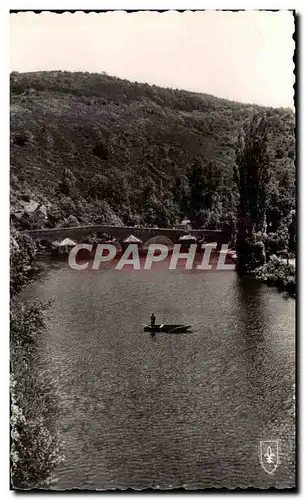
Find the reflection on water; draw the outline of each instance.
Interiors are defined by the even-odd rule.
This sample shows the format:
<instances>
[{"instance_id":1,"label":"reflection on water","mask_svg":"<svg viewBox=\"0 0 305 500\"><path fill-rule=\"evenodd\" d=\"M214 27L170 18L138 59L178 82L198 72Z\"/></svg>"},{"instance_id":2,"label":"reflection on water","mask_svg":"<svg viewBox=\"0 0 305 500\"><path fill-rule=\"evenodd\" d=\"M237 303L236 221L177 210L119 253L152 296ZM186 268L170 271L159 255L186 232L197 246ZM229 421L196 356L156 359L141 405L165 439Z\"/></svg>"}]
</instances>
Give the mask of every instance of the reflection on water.
<instances>
[{"instance_id":1,"label":"reflection on water","mask_svg":"<svg viewBox=\"0 0 305 500\"><path fill-rule=\"evenodd\" d=\"M40 340L39 359L42 368L56 380L60 396L60 412L58 427L64 438L66 461L56 470L57 488L136 488L182 486L190 488L221 486L289 487L294 485L294 413L293 409L295 304L293 299L285 299L275 290L248 280L241 280L234 272L219 272L193 273L180 269L173 271L166 270L119 272L109 268L99 272L76 272L57 262L42 280L36 282L25 292L28 297L55 298L47 331ZM279 440L280 464L272 476L265 473L259 462L259 440ZM152 311L156 314L157 322L193 324L192 334L179 335L143 333L143 324L148 322Z\"/></svg>"}]
</instances>

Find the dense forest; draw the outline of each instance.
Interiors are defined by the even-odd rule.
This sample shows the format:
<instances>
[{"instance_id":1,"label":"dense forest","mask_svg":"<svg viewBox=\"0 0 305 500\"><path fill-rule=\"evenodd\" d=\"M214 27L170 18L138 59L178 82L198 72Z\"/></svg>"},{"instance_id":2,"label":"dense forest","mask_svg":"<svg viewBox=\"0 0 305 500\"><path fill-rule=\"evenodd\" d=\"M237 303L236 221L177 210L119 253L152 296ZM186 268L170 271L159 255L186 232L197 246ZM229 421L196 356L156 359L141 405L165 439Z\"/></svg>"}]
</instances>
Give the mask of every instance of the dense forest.
<instances>
[{"instance_id":1,"label":"dense forest","mask_svg":"<svg viewBox=\"0 0 305 500\"><path fill-rule=\"evenodd\" d=\"M240 129L256 114L264 116L268 124L268 152L272 168L268 188L267 213L267 229L274 234L280 230L295 205L295 143L294 136L295 118L292 109L275 109L237 103L207 95L131 82L102 74L54 72L15 73L10 74L11 100L11 212L13 225L18 229L75 225L85 223L139 224L171 226L183 217L190 218L194 227L225 229L234 237L239 194L234 178L234 169L236 162L236 146ZM25 210L31 201L39 205L37 210Z\"/></svg>"}]
</instances>

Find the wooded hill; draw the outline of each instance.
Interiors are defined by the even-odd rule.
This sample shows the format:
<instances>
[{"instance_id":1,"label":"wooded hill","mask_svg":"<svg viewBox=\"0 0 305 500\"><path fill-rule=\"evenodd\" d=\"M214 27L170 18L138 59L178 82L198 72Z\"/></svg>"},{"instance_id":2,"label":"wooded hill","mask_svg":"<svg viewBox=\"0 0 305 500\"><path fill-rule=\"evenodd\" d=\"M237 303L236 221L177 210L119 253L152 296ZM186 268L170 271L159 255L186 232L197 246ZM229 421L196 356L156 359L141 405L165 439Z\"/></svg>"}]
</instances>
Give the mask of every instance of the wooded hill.
<instances>
[{"instance_id":1,"label":"wooded hill","mask_svg":"<svg viewBox=\"0 0 305 500\"><path fill-rule=\"evenodd\" d=\"M209 95L130 82L103 74L55 72L11 73L11 198L12 212L19 211L19 218L13 220L16 227L34 227L81 223L147 224L172 225L178 217L188 216L194 225L214 228L233 227L236 213L237 193L233 178L233 168L235 161L235 147L239 131L245 122L257 113L266 114L269 124L270 154L272 165L269 217L277 227L286 213L294 207L295 194L294 135L295 118L292 109L275 109L237 103ZM48 219L43 221L37 214L20 216L21 200L33 199L48 206Z\"/></svg>"}]
</instances>

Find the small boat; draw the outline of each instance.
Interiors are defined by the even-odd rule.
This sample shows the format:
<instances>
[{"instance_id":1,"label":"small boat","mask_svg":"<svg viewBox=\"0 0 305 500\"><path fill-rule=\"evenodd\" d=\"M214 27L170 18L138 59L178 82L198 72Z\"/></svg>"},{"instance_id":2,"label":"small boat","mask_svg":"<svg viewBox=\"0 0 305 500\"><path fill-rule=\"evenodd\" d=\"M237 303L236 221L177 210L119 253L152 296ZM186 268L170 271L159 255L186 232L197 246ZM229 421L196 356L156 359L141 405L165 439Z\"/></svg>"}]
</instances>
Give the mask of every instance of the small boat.
<instances>
[{"instance_id":1,"label":"small boat","mask_svg":"<svg viewBox=\"0 0 305 500\"><path fill-rule=\"evenodd\" d=\"M172 324L173 325L167 324L157 325L157 324L153 326L149 325L144 325L144 331L146 332L150 332L154 333L156 332L175 333L184 333L188 332L191 327L191 325Z\"/></svg>"}]
</instances>

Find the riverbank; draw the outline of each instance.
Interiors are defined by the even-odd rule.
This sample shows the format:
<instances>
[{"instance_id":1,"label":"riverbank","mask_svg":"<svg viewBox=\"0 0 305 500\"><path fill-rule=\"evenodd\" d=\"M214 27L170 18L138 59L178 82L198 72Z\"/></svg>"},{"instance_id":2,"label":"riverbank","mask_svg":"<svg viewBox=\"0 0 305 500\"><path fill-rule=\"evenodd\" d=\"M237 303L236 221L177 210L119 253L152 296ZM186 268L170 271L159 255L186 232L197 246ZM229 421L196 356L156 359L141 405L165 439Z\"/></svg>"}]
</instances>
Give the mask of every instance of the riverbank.
<instances>
[{"instance_id":1,"label":"riverbank","mask_svg":"<svg viewBox=\"0 0 305 500\"><path fill-rule=\"evenodd\" d=\"M271 256L270 260L267 263L255 270L253 274L256 279L261 280L269 284L277 287L281 290L285 290L295 297L296 291L296 275L295 260L290 259L288 262L276 256Z\"/></svg>"}]
</instances>

